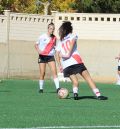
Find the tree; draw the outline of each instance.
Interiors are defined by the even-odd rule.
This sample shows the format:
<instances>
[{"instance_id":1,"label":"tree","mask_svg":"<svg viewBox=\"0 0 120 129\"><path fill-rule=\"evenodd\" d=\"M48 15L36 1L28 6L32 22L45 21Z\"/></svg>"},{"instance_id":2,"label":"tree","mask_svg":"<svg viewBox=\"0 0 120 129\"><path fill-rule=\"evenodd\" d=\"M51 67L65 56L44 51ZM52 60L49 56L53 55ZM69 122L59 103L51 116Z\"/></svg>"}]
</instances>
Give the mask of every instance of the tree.
<instances>
[{"instance_id":1,"label":"tree","mask_svg":"<svg viewBox=\"0 0 120 129\"><path fill-rule=\"evenodd\" d=\"M51 0L51 3L49 7L50 13L51 11L52 10L62 12L69 12L73 9L79 10L77 11L80 13L112 13L120 13L120 0ZM0 0L0 13L5 9L9 9L14 12L27 13L37 13L36 8L37 10L35 2L37 0ZM41 13L42 14L44 10L44 6L42 5L40 5L39 8L39 13ZM39 0L43 2L49 1L47 0Z\"/></svg>"},{"instance_id":2,"label":"tree","mask_svg":"<svg viewBox=\"0 0 120 129\"><path fill-rule=\"evenodd\" d=\"M79 12L90 13L120 13L120 1L118 0L76 0L76 2L78 5L78 10Z\"/></svg>"},{"instance_id":3,"label":"tree","mask_svg":"<svg viewBox=\"0 0 120 129\"><path fill-rule=\"evenodd\" d=\"M9 9L9 11L12 7L12 2L13 4L14 0L0 0L0 12L2 12L6 9Z\"/></svg>"},{"instance_id":4,"label":"tree","mask_svg":"<svg viewBox=\"0 0 120 129\"><path fill-rule=\"evenodd\" d=\"M75 3L75 0L63 0L65 1L61 0L52 0L51 5L51 10L56 10L60 12L66 12L70 9L70 5L71 3Z\"/></svg>"},{"instance_id":5,"label":"tree","mask_svg":"<svg viewBox=\"0 0 120 129\"><path fill-rule=\"evenodd\" d=\"M112 6L112 11L115 13L120 13L120 0L114 0Z\"/></svg>"}]
</instances>

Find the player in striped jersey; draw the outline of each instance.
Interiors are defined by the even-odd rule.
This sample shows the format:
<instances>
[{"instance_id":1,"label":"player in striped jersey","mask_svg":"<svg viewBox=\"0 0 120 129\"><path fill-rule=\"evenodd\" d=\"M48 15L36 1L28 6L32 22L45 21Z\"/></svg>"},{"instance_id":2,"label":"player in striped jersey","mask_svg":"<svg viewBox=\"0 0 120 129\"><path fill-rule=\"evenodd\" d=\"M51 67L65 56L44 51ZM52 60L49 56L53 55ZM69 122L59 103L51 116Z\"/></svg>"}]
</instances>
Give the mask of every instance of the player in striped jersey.
<instances>
[{"instance_id":1,"label":"player in striped jersey","mask_svg":"<svg viewBox=\"0 0 120 129\"><path fill-rule=\"evenodd\" d=\"M60 26L59 31L60 41L57 46L56 48L57 54L57 61L59 66L62 71L63 69L64 77L69 77L71 79L73 87L74 99L77 100L79 99L78 94L78 80L76 74L78 74L79 73L87 82L91 88L92 90L95 94L98 100L104 100L108 98L104 96L101 96L101 94L99 90L96 86L96 85L92 79L88 71L83 62L77 49L77 39L78 37L72 33L73 29L71 24L72 23L68 21L66 22L65 22Z\"/></svg>"},{"instance_id":2,"label":"player in striped jersey","mask_svg":"<svg viewBox=\"0 0 120 129\"><path fill-rule=\"evenodd\" d=\"M50 23L48 26L48 32L40 36L38 40L35 45L35 47L39 55L38 61L39 65L40 72L39 87L39 92L42 93L43 93L44 80L46 67L46 64L48 64L51 70L52 76L53 74L53 79L56 87L57 93L60 88L59 87L59 81L57 76L57 72L55 60L54 56L55 54L56 38L57 37L53 34L54 32L55 27L53 23Z\"/></svg>"},{"instance_id":3,"label":"player in striped jersey","mask_svg":"<svg viewBox=\"0 0 120 129\"><path fill-rule=\"evenodd\" d=\"M120 52L119 54L115 59L119 60L118 61L118 67L117 71L118 73L117 77L117 81L116 85L120 85Z\"/></svg>"}]
</instances>

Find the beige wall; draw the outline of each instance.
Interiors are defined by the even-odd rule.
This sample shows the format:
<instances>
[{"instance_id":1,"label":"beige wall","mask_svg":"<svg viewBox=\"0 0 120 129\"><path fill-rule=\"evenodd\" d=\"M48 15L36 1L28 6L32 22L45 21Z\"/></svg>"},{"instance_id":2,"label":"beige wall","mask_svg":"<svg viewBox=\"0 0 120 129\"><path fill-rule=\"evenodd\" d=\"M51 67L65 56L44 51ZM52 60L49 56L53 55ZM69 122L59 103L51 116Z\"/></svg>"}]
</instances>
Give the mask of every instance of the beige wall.
<instances>
[{"instance_id":1,"label":"beige wall","mask_svg":"<svg viewBox=\"0 0 120 129\"><path fill-rule=\"evenodd\" d=\"M118 53L120 49L119 41L110 41L86 40L80 40L79 39L78 44L79 51L84 62L86 66L90 72L93 78L97 81L115 82L116 78L117 66L117 61L115 61L115 57ZM24 78L32 78L34 79L39 78L39 69L37 61L38 55L34 47L34 42L20 41L10 41L9 52L9 66L10 78L19 78L17 77ZM8 59L8 57L7 52L8 52L6 44L0 44L0 75L6 77L7 77ZM50 78L51 77L51 73L48 67L47 68L47 73L46 78Z\"/></svg>"},{"instance_id":2,"label":"beige wall","mask_svg":"<svg viewBox=\"0 0 120 129\"><path fill-rule=\"evenodd\" d=\"M98 81L100 81L115 82L116 80L117 67L118 63L115 59L115 56L118 55L118 54L120 50L120 41L116 41L96 40L79 40L78 45L79 51L81 55L83 58L85 64L93 77Z\"/></svg>"},{"instance_id":3,"label":"beige wall","mask_svg":"<svg viewBox=\"0 0 120 129\"><path fill-rule=\"evenodd\" d=\"M10 12L6 12L5 15L0 15L0 43L3 42L5 43L7 39L8 28L10 26L9 31L10 31L9 35L9 39L12 40L34 41L38 38L39 35L45 32L46 32L47 26L50 22L54 22L55 23L56 31L56 35L58 35L58 29L63 21L67 20L71 21L74 29L74 33L77 33L79 39L92 40L120 40L120 14L97 14L71 13L57 13L53 15L46 15L48 16L33 14L26 14L14 13L10 13L10 17L7 16L9 16L8 13ZM7 23L11 24L8 26L7 25Z\"/></svg>"},{"instance_id":4,"label":"beige wall","mask_svg":"<svg viewBox=\"0 0 120 129\"><path fill-rule=\"evenodd\" d=\"M37 62L38 60L38 55L34 47L34 42L20 41L10 41L9 46L9 57L8 56L8 49L6 44L0 44L0 73L1 77L7 77L7 72L9 72L10 76L10 78L19 78L17 77L24 78L39 78L39 67ZM47 67L47 74L49 77L49 72ZM9 65L9 71L7 71L8 67L8 63ZM8 61L8 57L9 59Z\"/></svg>"},{"instance_id":5,"label":"beige wall","mask_svg":"<svg viewBox=\"0 0 120 129\"><path fill-rule=\"evenodd\" d=\"M3 15L0 15L0 43L5 43L6 42L7 32L7 19L6 21L7 17Z\"/></svg>"},{"instance_id":6,"label":"beige wall","mask_svg":"<svg viewBox=\"0 0 120 129\"><path fill-rule=\"evenodd\" d=\"M73 32L77 34L79 37L79 39L85 39L90 40L88 39L95 40L120 40L120 14L103 14L81 13L56 13L55 17L55 21L56 31L56 33L58 29L62 22L67 20L72 22L73 28L74 28Z\"/></svg>"},{"instance_id":7,"label":"beige wall","mask_svg":"<svg viewBox=\"0 0 120 129\"><path fill-rule=\"evenodd\" d=\"M45 16L29 14L25 14L11 13L9 19L6 17L10 15L0 15L0 77L7 77L9 72L10 78L15 78L19 77L24 78L39 78L39 68L37 62L38 55L34 48L34 44L37 39L39 35L47 31L47 26L51 21L55 21L56 31L56 35L58 35L58 29L61 24L64 20L68 20L72 22L74 28L74 32L79 36L78 44L78 48L81 55L85 63L93 78L97 81L115 82L116 78L117 68L117 62L114 58L120 51L120 14L84 14L74 13L76 14L70 13L58 13L51 16ZM47 66L47 73L46 78L50 77L51 73ZM9 56L8 53L8 42L9 44Z\"/></svg>"}]
</instances>

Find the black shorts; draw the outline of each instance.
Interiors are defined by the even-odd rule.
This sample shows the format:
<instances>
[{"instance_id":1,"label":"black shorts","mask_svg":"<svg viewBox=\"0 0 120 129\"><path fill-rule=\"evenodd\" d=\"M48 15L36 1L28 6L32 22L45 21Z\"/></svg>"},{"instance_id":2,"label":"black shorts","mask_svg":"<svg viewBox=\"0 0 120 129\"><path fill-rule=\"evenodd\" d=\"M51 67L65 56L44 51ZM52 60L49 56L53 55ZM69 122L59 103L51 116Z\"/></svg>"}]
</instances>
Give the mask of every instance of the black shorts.
<instances>
[{"instance_id":1,"label":"black shorts","mask_svg":"<svg viewBox=\"0 0 120 129\"><path fill-rule=\"evenodd\" d=\"M120 71L120 66L118 66L118 71Z\"/></svg>"},{"instance_id":2,"label":"black shorts","mask_svg":"<svg viewBox=\"0 0 120 129\"><path fill-rule=\"evenodd\" d=\"M40 55L39 54L38 63L47 63L52 61L56 61L55 60L54 56L50 56Z\"/></svg>"},{"instance_id":3,"label":"black shorts","mask_svg":"<svg viewBox=\"0 0 120 129\"><path fill-rule=\"evenodd\" d=\"M82 74L83 71L87 70L87 69L83 63L81 64L76 64L68 67L63 70L64 76L65 77L69 77L71 75L76 74L80 73L78 74Z\"/></svg>"}]
</instances>

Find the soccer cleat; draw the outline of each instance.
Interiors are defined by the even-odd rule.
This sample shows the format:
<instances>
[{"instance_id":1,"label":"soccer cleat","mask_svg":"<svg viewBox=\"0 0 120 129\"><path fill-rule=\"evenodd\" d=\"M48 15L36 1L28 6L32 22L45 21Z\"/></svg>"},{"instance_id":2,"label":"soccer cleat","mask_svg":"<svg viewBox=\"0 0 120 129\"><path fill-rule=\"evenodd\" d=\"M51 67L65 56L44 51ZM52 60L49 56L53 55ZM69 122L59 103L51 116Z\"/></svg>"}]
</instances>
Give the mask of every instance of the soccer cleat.
<instances>
[{"instance_id":1,"label":"soccer cleat","mask_svg":"<svg viewBox=\"0 0 120 129\"><path fill-rule=\"evenodd\" d=\"M102 96L98 96L97 99L100 100L107 100L108 98L109 97Z\"/></svg>"},{"instance_id":2,"label":"soccer cleat","mask_svg":"<svg viewBox=\"0 0 120 129\"><path fill-rule=\"evenodd\" d=\"M78 93L74 93L74 100L78 100Z\"/></svg>"},{"instance_id":3,"label":"soccer cleat","mask_svg":"<svg viewBox=\"0 0 120 129\"><path fill-rule=\"evenodd\" d=\"M43 93L43 89L41 89L40 88L39 93Z\"/></svg>"},{"instance_id":4,"label":"soccer cleat","mask_svg":"<svg viewBox=\"0 0 120 129\"><path fill-rule=\"evenodd\" d=\"M56 92L58 93L58 91L62 88L58 88Z\"/></svg>"}]
</instances>

